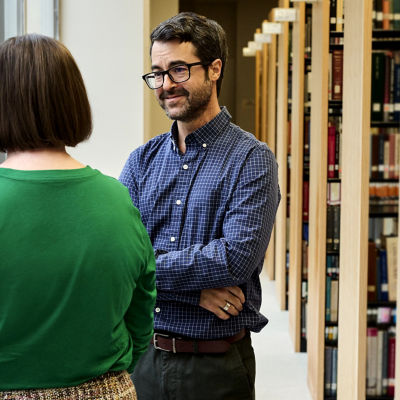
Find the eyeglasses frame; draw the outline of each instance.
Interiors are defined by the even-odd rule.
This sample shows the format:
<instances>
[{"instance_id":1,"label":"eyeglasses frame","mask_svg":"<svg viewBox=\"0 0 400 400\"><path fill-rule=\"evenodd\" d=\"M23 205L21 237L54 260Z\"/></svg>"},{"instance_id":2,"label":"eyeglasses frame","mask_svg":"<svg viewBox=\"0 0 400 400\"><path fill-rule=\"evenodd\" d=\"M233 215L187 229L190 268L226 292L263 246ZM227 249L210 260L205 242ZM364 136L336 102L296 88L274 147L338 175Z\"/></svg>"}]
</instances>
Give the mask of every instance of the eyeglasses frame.
<instances>
[{"instance_id":1,"label":"eyeglasses frame","mask_svg":"<svg viewBox=\"0 0 400 400\"><path fill-rule=\"evenodd\" d=\"M202 65L204 67L211 65L211 63L205 64L200 61L199 62L189 63L180 63L172 66L166 70L162 71L154 71L146 74L142 76L142 78L146 83L146 84L151 90L155 90L160 88L164 85L165 75L168 75L169 78L172 82L177 83L181 83L185 82L189 80L191 76L191 67L198 65ZM183 81L176 82L170 74L169 70L180 66L184 66L188 67L188 78ZM162 74L163 79L160 86L154 88L150 87L146 79L146 77L150 75L155 73Z\"/></svg>"}]
</instances>

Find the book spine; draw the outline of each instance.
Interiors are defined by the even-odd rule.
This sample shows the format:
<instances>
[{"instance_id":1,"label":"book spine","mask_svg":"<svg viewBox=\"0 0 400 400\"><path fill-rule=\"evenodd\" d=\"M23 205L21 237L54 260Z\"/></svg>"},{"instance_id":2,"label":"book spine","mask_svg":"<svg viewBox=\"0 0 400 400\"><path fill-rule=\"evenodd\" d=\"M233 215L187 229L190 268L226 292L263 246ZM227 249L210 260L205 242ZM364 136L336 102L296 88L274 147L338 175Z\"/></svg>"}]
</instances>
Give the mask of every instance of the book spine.
<instances>
[{"instance_id":1,"label":"book spine","mask_svg":"<svg viewBox=\"0 0 400 400\"><path fill-rule=\"evenodd\" d=\"M377 369L377 338L378 332L377 328L373 327L369 327L367 330L367 381L366 394L372 396L376 395L377 383L377 375L376 377Z\"/></svg>"},{"instance_id":2,"label":"book spine","mask_svg":"<svg viewBox=\"0 0 400 400\"><path fill-rule=\"evenodd\" d=\"M394 396L395 382L395 366L396 340L395 336L390 335L388 341L388 384L387 395L390 396Z\"/></svg>"},{"instance_id":3,"label":"book spine","mask_svg":"<svg viewBox=\"0 0 400 400\"><path fill-rule=\"evenodd\" d=\"M343 72L343 50L333 50L332 53L332 100L336 100L338 101L342 100L342 94Z\"/></svg>"},{"instance_id":4,"label":"book spine","mask_svg":"<svg viewBox=\"0 0 400 400\"><path fill-rule=\"evenodd\" d=\"M336 9L337 3L336 5L336 0L331 0L330 3L330 31L336 31Z\"/></svg>"},{"instance_id":5,"label":"book spine","mask_svg":"<svg viewBox=\"0 0 400 400\"><path fill-rule=\"evenodd\" d=\"M400 30L400 2L397 0L393 0L393 29L396 30Z\"/></svg>"},{"instance_id":6,"label":"book spine","mask_svg":"<svg viewBox=\"0 0 400 400\"><path fill-rule=\"evenodd\" d=\"M391 29L390 28L390 0L382 0L382 14L383 12L382 19L382 29L387 30Z\"/></svg>"},{"instance_id":7,"label":"book spine","mask_svg":"<svg viewBox=\"0 0 400 400\"><path fill-rule=\"evenodd\" d=\"M336 128L334 125L333 125L328 126L328 178L333 178L335 177L335 173L336 151Z\"/></svg>"}]
</instances>

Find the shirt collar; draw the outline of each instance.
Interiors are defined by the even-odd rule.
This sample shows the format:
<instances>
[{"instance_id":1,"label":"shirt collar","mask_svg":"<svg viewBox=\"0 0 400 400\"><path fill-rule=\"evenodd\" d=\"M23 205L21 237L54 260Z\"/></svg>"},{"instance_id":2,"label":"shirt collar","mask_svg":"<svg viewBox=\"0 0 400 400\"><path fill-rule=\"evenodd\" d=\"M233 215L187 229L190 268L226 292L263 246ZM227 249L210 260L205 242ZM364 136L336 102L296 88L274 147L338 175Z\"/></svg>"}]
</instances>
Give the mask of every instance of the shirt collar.
<instances>
[{"instance_id":1,"label":"shirt collar","mask_svg":"<svg viewBox=\"0 0 400 400\"><path fill-rule=\"evenodd\" d=\"M188 135L185 140L187 144L196 142L201 146L206 147L214 143L217 138L226 128L226 127L230 122L232 117L225 106L223 106L218 114L210 121L206 124L201 127ZM172 143L173 150L177 151L178 148L177 143L178 130L177 125L177 121L174 121L171 128L170 136Z\"/></svg>"}]
</instances>

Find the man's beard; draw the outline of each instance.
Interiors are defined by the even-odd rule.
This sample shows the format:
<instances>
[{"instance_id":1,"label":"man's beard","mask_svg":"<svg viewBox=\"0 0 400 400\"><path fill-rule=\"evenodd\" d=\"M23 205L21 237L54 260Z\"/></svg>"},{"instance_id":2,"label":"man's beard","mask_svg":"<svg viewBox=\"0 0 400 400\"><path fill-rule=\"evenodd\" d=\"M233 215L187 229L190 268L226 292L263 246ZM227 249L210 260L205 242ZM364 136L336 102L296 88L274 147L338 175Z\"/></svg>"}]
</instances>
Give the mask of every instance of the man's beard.
<instances>
[{"instance_id":1,"label":"man's beard","mask_svg":"<svg viewBox=\"0 0 400 400\"><path fill-rule=\"evenodd\" d=\"M202 114L209 104L212 93L212 83L210 80L206 80L204 85L201 88L195 89L191 92L191 97L189 100L189 92L183 88L179 88L169 91L164 91L158 99L160 106L165 110L166 114L170 119L185 122L189 122L194 120ZM172 95L182 95L187 99L183 105L176 109L173 107L169 108L165 103L165 98Z\"/></svg>"}]
</instances>

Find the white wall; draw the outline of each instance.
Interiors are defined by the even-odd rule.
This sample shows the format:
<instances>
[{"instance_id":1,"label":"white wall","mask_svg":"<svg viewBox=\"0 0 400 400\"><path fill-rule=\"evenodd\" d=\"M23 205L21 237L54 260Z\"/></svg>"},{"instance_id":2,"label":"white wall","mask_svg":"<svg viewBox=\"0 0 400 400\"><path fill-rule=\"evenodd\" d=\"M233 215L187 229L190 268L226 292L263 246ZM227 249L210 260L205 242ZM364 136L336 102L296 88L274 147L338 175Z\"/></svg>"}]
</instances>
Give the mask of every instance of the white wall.
<instances>
[{"instance_id":1,"label":"white wall","mask_svg":"<svg viewBox=\"0 0 400 400\"><path fill-rule=\"evenodd\" d=\"M143 143L144 132L143 93L144 87L141 77L143 73L143 50L144 31L143 20L145 0L62 0L60 7L60 39L69 49L76 60L84 79L92 108L94 127L92 136L88 142L80 144L74 149L69 149L70 154L79 160L109 175L117 177L131 151Z\"/></svg>"}]
</instances>

